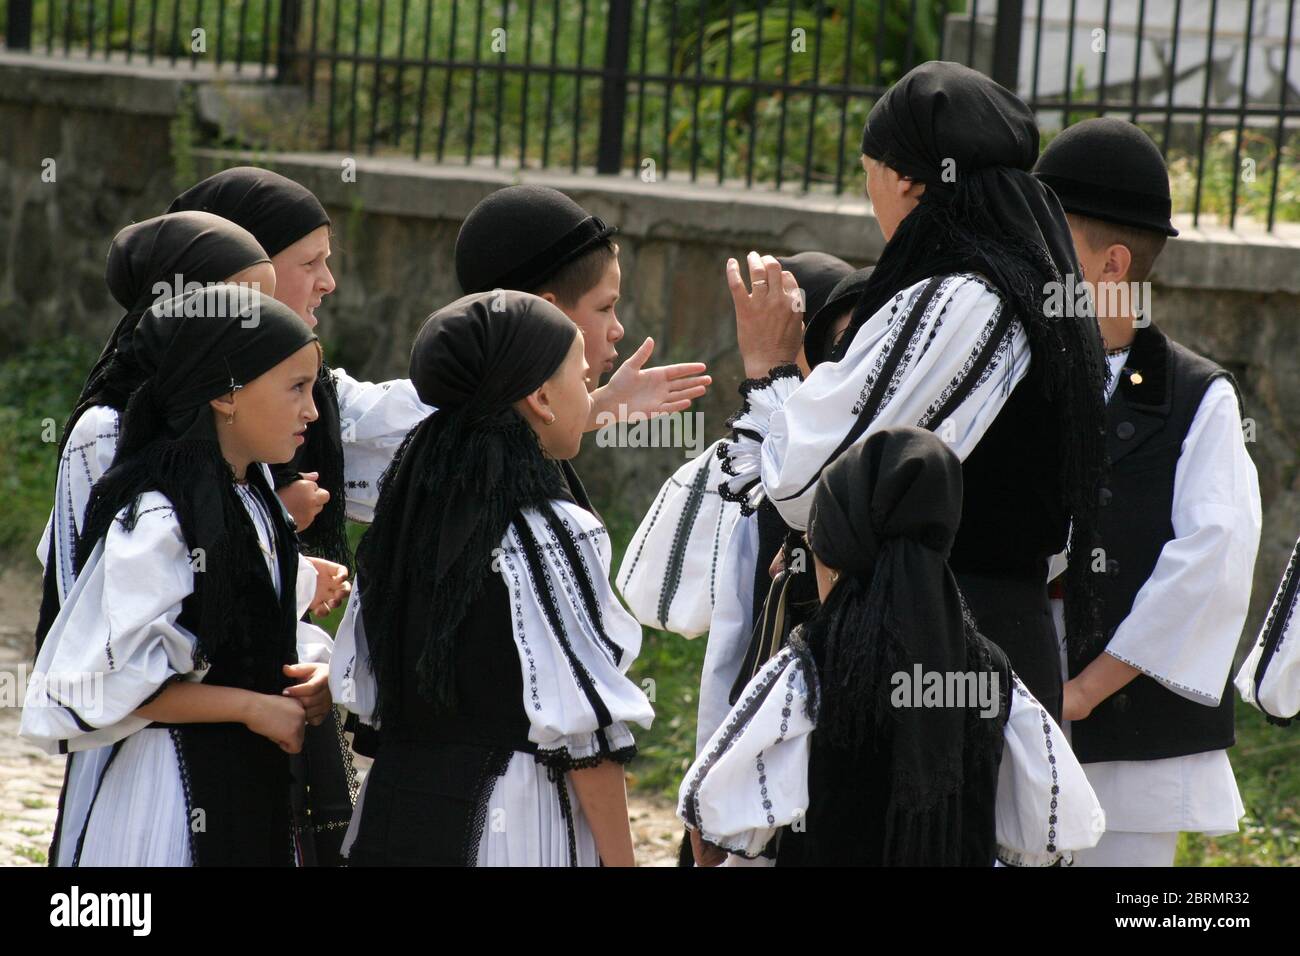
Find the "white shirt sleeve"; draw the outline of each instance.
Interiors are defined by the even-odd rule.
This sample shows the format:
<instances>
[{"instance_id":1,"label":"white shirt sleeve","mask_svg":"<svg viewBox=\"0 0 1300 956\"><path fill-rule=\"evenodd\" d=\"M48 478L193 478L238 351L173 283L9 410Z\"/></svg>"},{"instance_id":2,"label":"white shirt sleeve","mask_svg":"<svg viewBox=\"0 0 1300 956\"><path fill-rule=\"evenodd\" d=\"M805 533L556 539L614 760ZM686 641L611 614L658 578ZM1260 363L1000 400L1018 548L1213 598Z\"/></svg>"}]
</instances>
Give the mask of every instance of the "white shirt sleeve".
<instances>
[{"instance_id":1,"label":"white shirt sleeve","mask_svg":"<svg viewBox=\"0 0 1300 956\"><path fill-rule=\"evenodd\" d=\"M353 588L343 617L336 631L329 678L332 699L365 722L377 727L379 723L373 718L378 688L370 668L370 662L361 609L362 594L361 581L353 580Z\"/></svg>"},{"instance_id":2,"label":"white shirt sleeve","mask_svg":"<svg viewBox=\"0 0 1300 956\"><path fill-rule=\"evenodd\" d=\"M616 582L629 608L641 623L692 638L710 630L710 620L718 595L720 566L741 509L737 503L723 499L717 489L723 479L717 442L672 475L661 488L626 549Z\"/></svg>"},{"instance_id":3,"label":"white shirt sleeve","mask_svg":"<svg viewBox=\"0 0 1300 956\"><path fill-rule=\"evenodd\" d=\"M818 678L788 646L772 658L748 684L737 704L707 740L679 787L677 814L689 828L698 830L706 841L749 859L759 856L780 827L798 822L806 813L809 801L808 768L812 733L816 716L805 712L810 687Z\"/></svg>"},{"instance_id":4,"label":"white shirt sleeve","mask_svg":"<svg viewBox=\"0 0 1300 956\"><path fill-rule=\"evenodd\" d=\"M1077 850L1095 847L1105 829L1105 814L1083 770L1059 726L1013 673L1009 713L1004 731L995 810L997 853L1001 863L1017 866L1050 866Z\"/></svg>"},{"instance_id":5,"label":"white shirt sleeve","mask_svg":"<svg viewBox=\"0 0 1300 956\"><path fill-rule=\"evenodd\" d=\"M620 603L608 579L612 557L608 532L589 511L567 502L553 501L558 530L532 507L522 511L522 523L537 548L538 580L526 552L532 546L513 523L501 540L498 570L511 597L511 627L523 678L522 704L530 722L529 740L538 746L537 759L552 769L573 770L611 758L623 763L636 752L630 723L649 729L655 712L642 689L625 675L641 649L641 627ZM580 567L574 567L565 553L569 547L578 556Z\"/></svg>"},{"instance_id":6,"label":"white shirt sleeve","mask_svg":"<svg viewBox=\"0 0 1300 956\"><path fill-rule=\"evenodd\" d=\"M1287 721L1300 715L1300 641L1296 629L1297 595L1300 591L1300 540L1295 547L1267 617L1236 679L1236 685L1243 699L1277 722ZM1274 645L1270 653L1268 646L1270 642Z\"/></svg>"},{"instance_id":7,"label":"white shirt sleeve","mask_svg":"<svg viewBox=\"0 0 1300 956\"><path fill-rule=\"evenodd\" d=\"M344 457L344 472L347 517L366 524L372 521L378 498L378 481L409 431L435 410L421 401L408 378L376 383L357 381L340 368L331 370L339 400L340 427Z\"/></svg>"},{"instance_id":8,"label":"white shirt sleeve","mask_svg":"<svg viewBox=\"0 0 1300 956\"><path fill-rule=\"evenodd\" d=\"M127 531L115 520L77 578L38 655L27 689L19 733L50 752L87 749L115 742L148 725L150 720L132 714L175 676L201 681L203 672L195 667L196 637L176 622L184 599L194 590L189 551L168 500L152 491L141 497L135 529Z\"/></svg>"},{"instance_id":9,"label":"white shirt sleeve","mask_svg":"<svg viewBox=\"0 0 1300 956\"><path fill-rule=\"evenodd\" d=\"M76 537L82 526L91 488L112 464L116 453L119 429L119 413L109 406L92 406L83 413L73 427L58 464L53 509L38 548L38 556L44 567L47 557L50 535L55 534L56 577L60 596L65 598L73 584Z\"/></svg>"},{"instance_id":10,"label":"white shirt sleeve","mask_svg":"<svg viewBox=\"0 0 1300 956\"><path fill-rule=\"evenodd\" d=\"M1208 387L1184 441L1175 473L1172 513L1174 536L1163 548L1152 573L1135 598L1133 608L1107 644L1106 653L1138 669L1181 696L1212 707L1220 703L1248 609L1262 520L1256 469L1245 448L1236 396L1230 382L1219 378Z\"/></svg>"},{"instance_id":11,"label":"white shirt sleeve","mask_svg":"<svg viewBox=\"0 0 1300 956\"><path fill-rule=\"evenodd\" d=\"M737 439L722 444L723 469L732 478L721 487L750 508L766 493L792 528L805 529L816 480L826 464L840 453L855 424L866 415L869 424L849 447L883 428L901 426L931 427L963 461L983 436L1016 385L1029 370L1029 342L1021 324L1005 314L1001 298L982 280L969 274L919 282L900 293L860 327L842 361L821 363L801 384L794 369L758 384L746 383L744 409L733 419ZM928 283L940 283L908 335L910 313L921 301ZM945 414L945 402L969 380L970 392Z\"/></svg>"}]
</instances>

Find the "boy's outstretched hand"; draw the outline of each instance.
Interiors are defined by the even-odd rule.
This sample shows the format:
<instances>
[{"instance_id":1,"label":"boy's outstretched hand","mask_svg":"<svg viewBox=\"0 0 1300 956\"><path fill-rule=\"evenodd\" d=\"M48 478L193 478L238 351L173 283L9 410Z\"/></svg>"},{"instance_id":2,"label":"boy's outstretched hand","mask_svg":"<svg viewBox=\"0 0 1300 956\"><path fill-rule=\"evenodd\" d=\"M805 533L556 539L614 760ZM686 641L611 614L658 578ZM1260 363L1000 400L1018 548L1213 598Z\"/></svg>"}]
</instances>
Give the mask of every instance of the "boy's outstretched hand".
<instances>
[{"instance_id":1,"label":"boy's outstretched hand","mask_svg":"<svg viewBox=\"0 0 1300 956\"><path fill-rule=\"evenodd\" d=\"M654 350L654 339L648 338L613 374L608 383L593 393L592 411L586 430L594 430L610 420L603 415L614 415L616 420L623 421L633 414L651 417L687 410L694 400L703 396L713 379L705 373L706 365L698 362L674 364L649 369L643 368Z\"/></svg>"}]
</instances>

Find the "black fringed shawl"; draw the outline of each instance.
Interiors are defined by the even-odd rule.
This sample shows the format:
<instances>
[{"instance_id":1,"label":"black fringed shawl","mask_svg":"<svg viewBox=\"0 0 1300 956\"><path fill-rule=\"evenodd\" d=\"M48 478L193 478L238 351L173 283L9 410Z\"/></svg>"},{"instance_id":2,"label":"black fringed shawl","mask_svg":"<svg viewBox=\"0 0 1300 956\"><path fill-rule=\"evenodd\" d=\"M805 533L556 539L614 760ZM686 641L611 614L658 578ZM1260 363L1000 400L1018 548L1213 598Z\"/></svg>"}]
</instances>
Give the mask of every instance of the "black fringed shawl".
<instances>
[{"instance_id":1,"label":"black fringed shawl","mask_svg":"<svg viewBox=\"0 0 1300 956\"><path fill-rule=\"evenodd\" d=\"M419 641L418 687L437 708L449 710L455 706L455 648L465 611L482 591L509 523L523 507L549 508L551 499L572 499L562 469L544 454L534 431L511 405L544 384L563 363L578 329L558 308L527 292L499 291L466 296L434 313L419 331L411 351L410 378L422 401L438 409L410 432L382 478L375 518L358 546L358 584L371 663L377 686L376 716L401 714L402 642Z\"/></svg>"},{"instance_id":2,"label":"black fringed shawl","mask_svg":"<svg viewBox=\"0 0 1300 956\"><path fill-rule=\"evenodd\" d=\"M893 703L893 674L914 672L971 673L986 681L999 671L967 611L946 559L960 521L962 494L961 462L936 435L918 428L883 429L833 462L822 475L812 505L808 535L814 555L839 573L839 580L803 633L819 666L820 699L812 762L808 836L824 849L845 838L843 811L857 806L851 828L872 831L868 844L879 849L881 863L888 865L991 864L995 845L988 811L995 795L1003 720L979 716L979 706L899 707ZM836 764L872 764L872 782L863 781L863 791L883 795L884 818L873 818L861 797L819 788L818 782L836 778ZM840 809L827 819L821 806Z\"/></svg>"},{"instance_id":3,"label":"black fringed shawl","mask_svg":"<svg viewBox=\"0 0 1300 956\"><path fill-rule=\"evenodd\" d=\"M933 61L912 69L877 102L866 120L861 152L926 185L918 205L903 220L885 248L854 309L849 330L828 358L841 359L859 328L898 292L932 276L969 272L981 274L994 285L1026 329L1033 362L1042 369L1043 401L1051 403L1057 415L1061 486L1072 523L1066 586L1066 632L1072 642L1089 645L1098 639L1098 602L1090 568L1105 453L1104 360L1096 318L1050 315L1053 285L1071 273L1081 276L1067 221L1056 196L1030 173L1038 155L1039 134L1033 113L1019 98L981 74L957 63ZM822 357L806 342L810 363Z\"/></svg>"}]
</instances>

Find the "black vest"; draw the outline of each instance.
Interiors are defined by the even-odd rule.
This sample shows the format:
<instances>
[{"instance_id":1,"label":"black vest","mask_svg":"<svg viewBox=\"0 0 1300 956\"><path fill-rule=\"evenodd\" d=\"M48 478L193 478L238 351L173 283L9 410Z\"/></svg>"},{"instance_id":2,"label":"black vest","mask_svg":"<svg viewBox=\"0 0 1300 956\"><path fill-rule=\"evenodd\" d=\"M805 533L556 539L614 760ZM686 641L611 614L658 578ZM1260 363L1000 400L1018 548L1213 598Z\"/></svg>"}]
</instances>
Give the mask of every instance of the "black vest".
<instances>
[{"instance_id":1,"label":"black vest","mask_svg":"<svg viewBox=\"0 0 1300 956\"><path fill-rule=\"evenodd\" d=\"M1175 471L1184 440L1209 385L1219 377L1232 378L1224 369L1173 342L1153 325L1138 330L1125 368L1107 408L1108 487L1101 492L1100 544L1105 556L1094 554L1094 562L1106 561L1100 588L1103 634L1108 642L1132 608L1135 597L1151 575L1165 544L1175 536L1171 518ZM1233 702L1229 676L1219 707L1209 707L1180 696L1146 675L1141 675L1096 707L1086 720L1072 724L1072 746L1080 761L1151 760L1225 749L1234 743ZM1071 655L1070 673L1073 678L1103 649L1092 654Z\"/></svg>"},{"instance_id":2,"label":"black vest","mask_svg":"<svg viewBox=\"0 0 1300 956\"><path fill-rule=\"evenodd\" d=\"M1060 416L1057 407L1044 397L1040 362L1032 364L964 464L962 519L948 560L981 633L1000 647L1027 688L1058 721L1061 704L1061 671L1059 649L1047 594L1047 569L1050 556L1065 549L1070 517L1060 482L1058 441Z\"/></svg>"}]
</instances>

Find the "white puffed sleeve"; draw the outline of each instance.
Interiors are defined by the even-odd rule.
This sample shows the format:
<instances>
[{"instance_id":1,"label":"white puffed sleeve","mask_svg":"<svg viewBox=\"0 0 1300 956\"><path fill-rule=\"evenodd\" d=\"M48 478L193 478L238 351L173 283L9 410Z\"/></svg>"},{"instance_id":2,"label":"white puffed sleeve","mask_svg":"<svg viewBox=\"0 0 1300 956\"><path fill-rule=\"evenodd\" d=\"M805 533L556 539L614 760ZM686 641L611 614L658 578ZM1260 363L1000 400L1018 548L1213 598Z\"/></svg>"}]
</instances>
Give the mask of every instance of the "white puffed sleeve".
<instances>
[{"instance_id":1,"label":"white puffed sleeve","mask_svg":"<svg viewBox=\"0 0 1300 956\"><path fill-rule=\"evenodd\" d=\"M654 715L646 695L625 674L639 652L642 639L640 624L622 607L608 580L612 552L607 531L591 513L569 502L553 501L554 525L535 509L526 509L502 539L498 567L511 598L512 629L523 675L523 704L530 721L529 739L538 746L539 758L550 767L566 770L590 766L610 758L624 763L636 753L630 723L649 729Z\"/></svg>"},{"instance_id":2,"label":"white puffed sleeve","mask_svg":"<svg viewBox=\"0 0 1300 956\"><path fill-rule=\"evenodd\" d=\"M1300 540L1295 547L1265 622L1236 678L1236 686L1243 699L1260 710L1274 723L1286 723L1300 714L1300 636L1296 628L1297 595L1300 591Z\"/></svg>"},{"instance_id":3,"label":"white puffed sleeve","mask_svg":"<svg viewBox=\"0 0 1300 956\"><path fill-rule=\"evenodd\" d=\"M1058 725L1013 673L1008 717L1004 730L995 812L998 861L1012 866L1050 866L1063 859L1068 863L1072 851L1094 847L1105 830L1105 814L1085 774Z\"/></svg>"},{"instance_id":4,"label":"white puffed sleeve","mask_svg":"<svg viewBox=\"0 0 1300 956\"><path fill-rule=\"evenodd\" d=\"M913 426L933 429L963 461L977 444L1029 367L1030 351L1025 329L1005 310L999 294L974 275L951 275L924 280L902 291L861 326L841 362L822 362L802 384L793 365L773 370L767 379L745 381L741 389L746 404L733 420L735 439L721 443L719 451L728 479L720 489L750 509L766 494L792 528L805 529L817 478L830 460L885 427Z\"/></svg>"},{"instance_id":5,"label":"white puffed sleeve","mask_svg":"<svg viewBox=\"0 0 1300 956\"><path fill-rule=\"evenodd\" d=\"M716 443L672 474L662 487L626 549L617 577L618 587L634 616L643 624L693 638L708 631L719 585L720 563L741 510L738 503L724 500L717 489L725 477L717 452L720 443Z\"/></svg>"},{"instance_id":6,"label":"white puffed sleeve","mask_svg":"<svg viewBox=\"0 0 1300 956\"><path fill-rule=\"evenodd\" d=\"M377 501L379 480L409 431L435 409L421 402L410 380L398 379L379 383L363 382L350 377L344 369L331 369L339 401L340 427L344 457L344 474L347 518L364 523L372 522Z\"/></svg>"},{"instance_id":7,"label":"white puffed sleeve","mask_svg":"<svg viewBox=\"0 0 1300 956\"><path fill-rule=\"evenodd\" d=\"M151 723L132 712L151 699L172 679L202 680L202 671L195 668L196 637L177 623L183 600L194 590L189 551L167 498L151 491L140 498L135 527L128 532L117 519L93 551L56 618L36 660L25 698L19 734L51 753L87 749L117 742Z\"/></svg>"},{"instance_id":8,"label":"white puffed sleeve","mask_svg":"<svg viewBox=\"0 0 1300 956\"><path fill-rule=\"evenodd\" d=\"M76 539L81 527L92 486L112 465L116 452L119 428L119 413L109 406L92 406L85 411L74 425L60 457L56 477L54 505L37 550L42 566L46 564L51 534L55 535L56 579L60 597L65 598L73 583Z\"/></svg>"},{"instance_id":9,"label":"white puffed sleeve","mask_svg":"<svg viewBox=\"0 0 1300 956\"><path fill-rule=\"evenodd\" d=\"M377 685L371 671L361 608L362 596L361 581L356 579L343 617L336 631L329 678L330 689L333 700L368 724L378 727L378 722L374 719Z\"/></svg>"},{"instance_id":10,"label":"white puffed sleeve","mask_svg":"<svg viewBox=\"0 0 1300 956\"><path fill-rule=\"evenodd\" d=\"M737 704L700 752L679 788L677 814L687 827L698 830L705 841L750 859L757 858L782 826L791 825L803 817L808 807L808 761L816 714L807 714L810 686L815 697L816 672L789 646L773 657L748 684Z\"/></svg>"}]
</instances>

